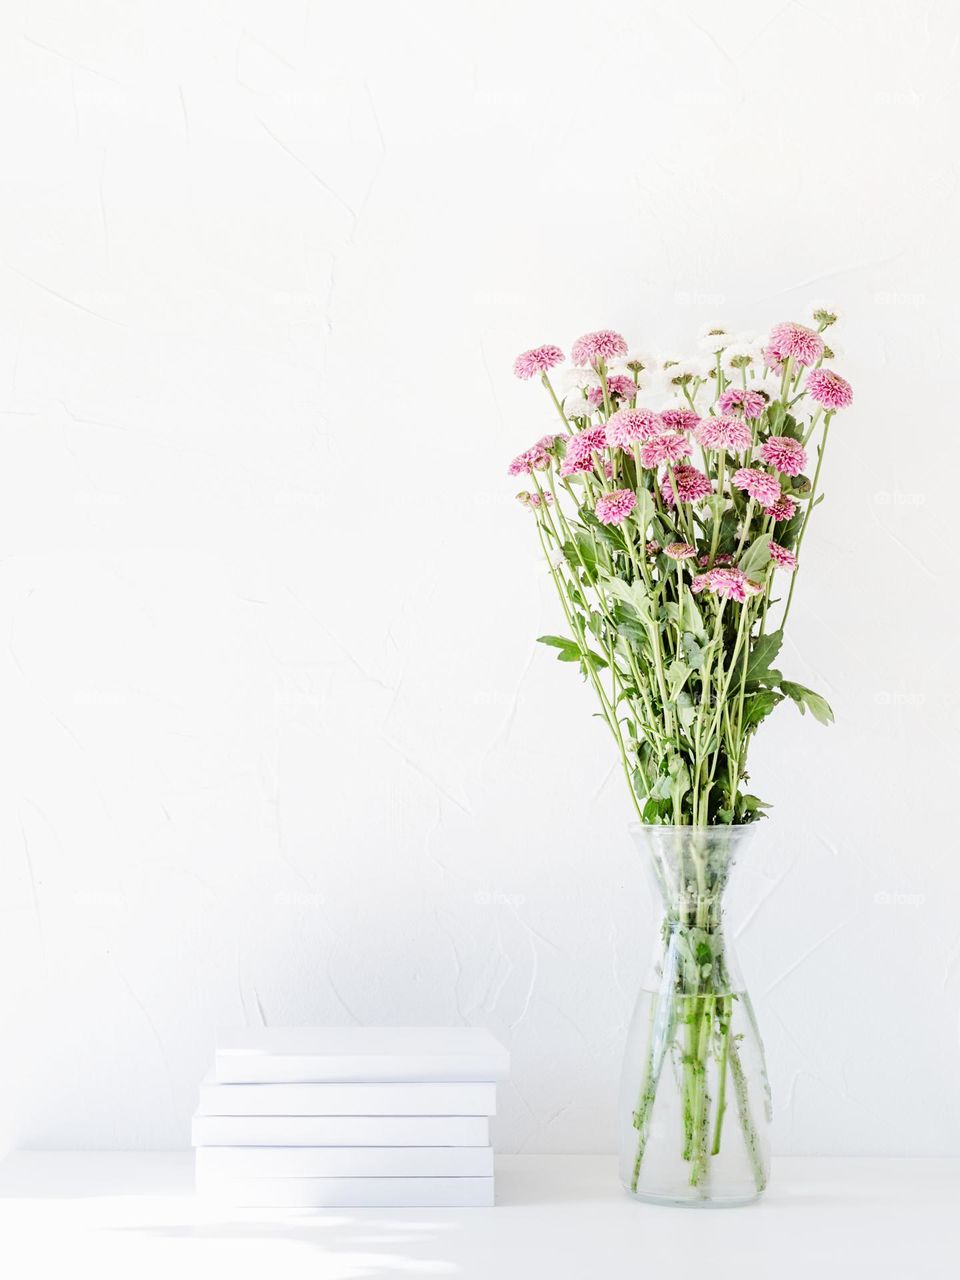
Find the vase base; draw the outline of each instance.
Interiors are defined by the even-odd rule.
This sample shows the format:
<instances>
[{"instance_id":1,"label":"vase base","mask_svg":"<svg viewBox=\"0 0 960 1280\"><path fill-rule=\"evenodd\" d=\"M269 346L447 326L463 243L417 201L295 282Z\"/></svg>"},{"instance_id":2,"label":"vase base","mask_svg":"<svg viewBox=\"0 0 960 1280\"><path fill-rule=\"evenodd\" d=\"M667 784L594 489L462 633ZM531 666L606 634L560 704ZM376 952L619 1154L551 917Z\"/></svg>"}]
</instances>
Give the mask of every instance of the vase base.
<instances>
[{"instance_id":1,"label":"vase base","mask_svg":"<svg viewBox=\"0 0 960 1280\"><path fill-rule=\"evenodd\" d=\"M734 1195L729 1197L705 1195L701 1196L652 1192L643 1190L632 1190L627 1184L622 1184L629 1197L638 1202L661 1206L697 1209L719 1209L743 1207L757 1202L762 1197L762 1192L745 1195Z\"/></svg>"}]
</instances>

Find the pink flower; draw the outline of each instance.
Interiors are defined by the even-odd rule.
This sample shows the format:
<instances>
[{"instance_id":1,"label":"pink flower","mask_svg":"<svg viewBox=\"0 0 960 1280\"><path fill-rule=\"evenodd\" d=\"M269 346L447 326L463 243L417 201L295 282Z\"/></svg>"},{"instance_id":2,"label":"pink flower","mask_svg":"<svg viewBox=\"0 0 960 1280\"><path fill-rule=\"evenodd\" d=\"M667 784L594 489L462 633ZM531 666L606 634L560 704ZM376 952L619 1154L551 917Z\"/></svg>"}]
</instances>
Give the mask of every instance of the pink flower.
<instances>
[{"instance_id":1,"label":"pink flower","mask_svg":"<svg viewBox=\"0 0 960 1280\"><path fill-rule=\"evenodd\" d=\"M513 367L516 377L526 380L531 378L538 373L545 373L551 368L561 363L564 358L563 353L557 346L545 345L522 353L516 359Z\"/></svg>"},{"instance_id":2,"label":"pink flower","mask_svg":"<svg viewBox=\"0 0 960 1280\"><path fill-rule=\"evenodd\" d=\"M808 366L814 364L824 355L824 342L820 335L813 330L795 322L785 322L775 326L770 335L768 350L779 362L791 357L799 365Z\"/></svg>"},{"instance_id":3,"label":"pink flower","mask_svg":"<svg viewBox=\"0 0 960 1280\"><path fill-rule=\"evenodd\" d=\"M800 442L790 437L782 436L772 436L762 444L759 452L761 459L782 473L793 477L802 473L807 461L806 453Z\"/></svg>"},{"instance_id":4,"label":"pink flower","mask_svg":"<svg viewBox=\"0 0 960 1280\"><path fill-rule=\"evenodd\" d=\"M612 375L607 378L607 386L611 395L615 395L623 399L632 399L637 393L637 385L632 378L626 375Z\"/></svg>"},{"instance_id":5,"label":"pink flower","mask_svg":"<svg viewBox=\"0 0 960 1280\"><path fill-rule=\"evenodd\" d=\"M673 480L669 472L661 480L661 493L668 506L673 506L677 500L682 503L696 503L712 492L712 486L708 478L696 468L686 465L679 465L673 469Z\"/></svg>"},{"instance_id":6,"label":"pink flower","mask_svg":"<svg viewBox=\"0 0 960 1280\"><path fill-rule=\"evenodd\" d=\"M550 506L553 502L553 495L549 492L537 492L531 493L526 491L522 491L516 495L517 500L523 505L532 508L537 508L543 505Z\"/></svg>"},{"instance_id":7,"label":"pink flower","mask_svg":"<svg viewBox=\"0 0 960 1280\"><path fill-rule=\"evenodd\" d=\"M512 476L523 474L528 474L534 470L545 470L549 467L551 459L550 451L558 437L554 435L545 435L532 446L521 454L514 458L508 469L508 474Z\"/></svg>"},{"instance_id":8,"label":"pink flower","mask_svg":"<svg viewBox=\"0 0 960 1280\"><path fill-rule=\"evenodd\" d=\"M663 432L641 445L640 454L641 465L646 468L654 468L663 463L673 463L691 454L691 449L688 439L680 432Z\"/></svg>"},{"instance_id":9,"label":"pink flower","mask_svg":"<svg viewBox=\"0 0 960 1280\"><path fill-rule=\"evenodd\" d=\"M733 556L727 553L718 553L714 559L714 566L733 565ZM703 554L698 559L698 565L702 568L707 566L710 562L710 558L708 554Z\"/></svg>"},{"instance_id":10,"label":"pink flower","mask_svg":"<svg viewBox=\"0 0 960 1280\"><path fill-rule=\"evenodd\" d=\"M753 438L751 430L741 418L727 414L702 419L694 434L699 444L706 449L717 450L725 450L732 453L741 453L750 447Z\"/></svg>"},{"instance_id":11,"label":"pink flower","mask_svg":"<svg viewBox=\"0 0 960 1280\"><path fill-rule=\"evenodd\" d=\"M765 514L773 517L775 522L790 520L795 513L798 505L794 499L787 495L782 495L775 503L764 508Z\"/></svg>"},{"instance_id":12,"label":"pink flower","mask_svg":"<svg viewBox=\"0 0 960 1280\"><path fill-rule=\"evenodd\" d=\"M851 405L853 397L852 388L846 380L831 370L822 368L809 371L806 381L806 389L812 399L832 412Z\"/></svg>"},{"instance_id":13,"label":"pink flower","mask_svg":"<svg viewBox=\"0 0 960 1280\"><path fill-rule=\"evenodd\" d=\"M599 360L606 360L627 354L628 347L624 338L617 332L610 330L600 330L582 336L576 340L571 350L571 359L576 366L595 366Z\"/></svg>"},{"instance_id":14,"label":"pink flower","mask_svg":"<svg viewBox=\"0 0 960 1280\"><path fill-rule=\"evenodd\" d=\"M603 450L606 445L605 429L601 426L595 426L577 433L567 439L565 456L560 468L560 475L565 476L586 472L591 472L594 468L594 453Z\"/></svg>"},{"instance_id":15,"label":"pink flower","mask_svg":"<svg viewBox=\"0 0 960 1280\"><path fill-rule=\"evenodd\" d=\"M695 429L700 421L699 416L692 410L685 408L668 408L661 412L660 417L664 426L670 430L677 431L690 431Z\"/></svg>"},{"instance_id":16,"label":"pink flower","mask_svg":"<svg viewBox=\"0 0 960 1280\"><path fill-rule=\"evenodd\" d=\"M695 547L688 543L677 542L667 545L664 549L664 554L671 559L678 561L684 561L692 558L696 555L696 551Z\"/></svg>"},{"instance_id":17,"label":"pink flower","mask_svg":"<svg viewBox=\"0 0 960 1280\"><path fill-rule=\"evenodd\" d=\"M771 507L780 497L781 491L779 482L776 477L759 469L741 468L732 476L732 482L735 487L746 492L764 508Z\"/></svg>"},{"instance_id":18,"label":"pink flower","mask_svg":"<svg viewBox=\"0 0 960 1280\"><path fill-rule=\"evenodd\" d=\"M742 603L749 593L748 580L742 571L736 568L717 568L710 571L710 590L719 596Z\"/></svg>"},{"instance_id":19,"label":"pink flower","mask_svg":"<svg viewBox=\"0 0 960 1280\"><path fill-rule=\"evenodd\" d=\"M661 546L659 542L655 540L648 540L645 545L646 554L649 556L655 556L660 552Z\"/></svg>"},{"instance_id":20,"label":"pink flower","mask_svg":"<svg viewBox=\"0 0 960 1280\"><path fill-rule=\"evenodd\" d=\"M767 401L759 392L749 389L730 387L720 397L718 401L718 407L723 414L727 414L733 411L739 411L744 418L751 419L760 418L767 405Z\"/></svg>"},{"instance_id":21,"label":"pink flower","mask_svg":"<svg viewBox=\"0 0 960 1280\"><path fill-rule=\"evenodd\" d=\"M743 603L748 596L759 594L762 590L762 585L749 578L738 568L714 568L706 573L694 576L691 582L691 590L695 593L706 590L724 598Z\"/></svg>"},{"instance_id":22,"label":"pink flower","mask_svg":"<svg viewBox=\"0 0 960 1280\"><path fill-rule=\"evenodd\" d=\"M620 524L628 517L636 505L637 499L635 493L627 489L619 489L603 495L597 501L595 511L598 518L604 525Z\"/></svg>"},{"instance_id":23,"label":"pink flower","mask_svg":"<svg viewBox=\"0 0 960 1280\"><path fill-rule=\"evenodd\" d=\"M788 569L792 571L796 568L797 560L794 553L776 543L771 541L768 546L771 561L778 567Z\"/></svg>"},{"instance_id":24,"label":"pink flower","mask_svg":"<svg viewBox=\"0 0 960 1280\"><path fill-rule=\"evenodd\" d=\"M651 410L644 408L631 409L623 407L612 414L606 424L606 442L610 448L618 447L628 449L634 441L648 441L663 431L663 425L660 416Z\"/></svg>"}]
</instances>

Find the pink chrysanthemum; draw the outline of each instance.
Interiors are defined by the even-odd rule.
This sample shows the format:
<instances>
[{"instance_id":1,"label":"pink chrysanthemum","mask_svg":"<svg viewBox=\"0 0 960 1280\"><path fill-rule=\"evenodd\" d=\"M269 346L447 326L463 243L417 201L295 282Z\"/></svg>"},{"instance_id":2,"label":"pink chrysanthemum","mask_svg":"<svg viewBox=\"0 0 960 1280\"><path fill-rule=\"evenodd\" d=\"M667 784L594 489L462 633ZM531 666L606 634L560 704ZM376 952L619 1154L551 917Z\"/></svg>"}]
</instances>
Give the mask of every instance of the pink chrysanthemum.
<instances>
[{"instance_id":1,"label":"pink chrysanthemum","mask_svg":"<svg viewBox=\"0 0 960 1280\"><path fill-rule=\"evenodd\" d=\"M723 415L738 411L744 418L755 419L761 416L767 405L767 401L759 392L749 389L731 387L722 393L718 401L718 407Z\"/></svg>"},{"instance_id":2,"label":"pink chrysanthemum","mask_svg":"<svg viewBox=\"0 0 960 1280\"><path fill-rule=\"evenodd\" d=\"M526 491L522 491L515 496L522 505L533 508L537 508L542 505L549 506L553 504L553 497L552 493L544 491L531 493Z\"/></svg>"},{"instance_id":3,"label":"pink chrysanthemum","mask_svg":"<svg viewBox=\"0 0 960 1280\"><path fill-rule=\"evenodd\" d=\"M661 550L661 544L655 540L648 540L645 545L646 554L649 556L656 556Z\"/></svg>"},{"instance_id":4,"label":"pink chrysanthemum","mask_svg":"<svg viewBox=\"0 0 960 1280\"><path fill-rule=\"evenodd\" d=\"M762 444L759 452L762 460L772 466L778 471L792 477L801 474L807 462L806 452L800 442L790 437L782 436L772 436Z\"/></svg>"},{"instance_id":5,"label":"pink chrysanthemum","mask_svg":"<svg viewBox=\"0 0 960 1280\"><path fill-rule=\"evenodd\" d=\"M636 395L638 388L632 377L620 374L609 376L607 380L608 389L611 395L615 395L623 399L631 399Z\"/></svg>"},{"instance_id":6,"label":"pink chrysanthemum","mask_svg":"<svg viewBox=\"0 0 960 1280\"><path fill-rule=\"evenodd\" d=\"M608 360L627 354L628 347L624 338L617 332L610 330L601 330L583 335L575 341L571 350L571 359L576 366L595 366L599 359Z\"/></svg>"},{"instance_id":7,"label":"pink chrysanthemum","mask_svg":"<svg viewBox=\"0 0 960 1280\"><path fill-rule=\"evenodd\" d=\"M608 394L612 399L629 400L637 394L637 386L633 379L626 375L613 375L607 379ZM604 399L602 387L591 387L587 393L587 400L592 408L596 408L604 403Z\"/></svg>"},{"instance_id":8,"label":"pink chrysanthemum","mask_svg":"<svg viewBox=\"0 0 960 1280\"><path fill-rule=\"evenodd\" d=\"M624 408L618 410L611 415L606 424L606 441L609 447L630 448L634 441L648 441L663 432L663 424L660 416L649 409L643 408L632 409Z\"/></svg>"},{"instance_id":9,"label":"pink chrysanthemum","mask_svg":"<svg viewBox=\"0 0 960 1280\"><path fill-rule=\"evenodd\" d=\"M549 467L551 459L550 451L558 437L554 435L544 435L535 444L513 459L508 469L508 474L512 476L523 474L528 474L534 470L545 470Z\"/></svg>"},{"instance_id":10,"label":"pink chrysanthemum","mask_svg":"<svg viewBox=\"0 0 960 1280\"><path fill-rule=\"evenodd\" d=\"M765 514L773 517L775 522L790 520L797 510L797 503L791 496L783 495L771 505L764 508Z\"/></svg>"},{"instance_id":11,"label":"pink chrysanthemum","mask_svg":"<svg viewBox=\"0 0 960 1280\"><path fill-rule=\"evenodd\" d=\"M733 556L727 553L718 553L713 560L714 566L728 566L733 564ZM699 567L703 568L710 564L710 558L709 554L703 554L698 559L698 563Z\"/></svg>"},{"instance_id":12,"label":"pink chrysanthemum","mask_svg":"<svg viewBox=\"0 0 960 1280\"><path fill-rule=\"evenodd\" d=\"M699 415L690 409L677 407L663 410L660 415L663 425L669 430L686 432L694 430L700 421Z\"/></svg>"},{"instance_id":13,"label":"pink chrysanthemum","mask_svg":"<svg viewBox=\"0 0 960 1280\"><path fill-rule=\"evenodd\" d=\"M690 589L695 594L707 589L710 587L710 573L705 573L693 576L690 583Z\"/></svg>"},{"instance_id":14,"label":"pink chrysanthemum","mask_svg":"<svg viewBox=\"0 0 960 1280\"><path fill-rule=\"evenodd\" d=\"M733 453L741 453L748 449L752 442L752 432L742 418L727 413L719 416L702 419L694 434L699 444L704 448L714 450L723 450Z\"/></svg>"},{"instance_id":15,"label":"pink chrysanthemum","mask_svg":"<svg viewBox=\"0 0 960 1280\"><path fill-rule=\"evenodd\" d=\"M668 472L661 481L661 492L663 499L668 506L673 506L676 501L692 504L698 502L712 492L710 480L696 468L686 465L679 465L673 469L672 475Z\"/></svg>"},{"instance_id":16,"label":"pink chrysanthemum","mask_svg":"<svg viewBox=\"0 0 960 1280\"><path fill-rule=\"evenodd\" d=\"M794 553L776 543L771 541L768 547L771 561L778 567L788 569L792 571L796 568L797 560Z\"/></svg>"},{"instance_id":17,"label":"pink chrysanthemum","mask_svg":"<svg viewBox=\"0 0 960 1280\"><path fill-rule=\"evenodd\" d=\"M646 468L654 468L665 463L674 463L691 454L691 447L686 436L678 432L663 432L640 446L640 464Z\"/></svg>"},{"instance_id":18,"label":"pink chrysanthemum","mask_svg":"<svg viewBox=\"0 0 960 1280\"><path fill-rule=\"evenodd\" d=\"M717 568L710 571L710 589L719 596L742 603L750 593L746 576L742 571L736 568Z\"/></svg>"},{"instance_id":19,"label":"pink chrysanthemum","mask_svg":"<svg viewBox=\"0 0 960 1280\"><path fill-rule=\"evenodd\" d=\"M779 375L783 369L783 364L778 354L771 345L769 345L763 348L763 357L766 368Z\"/></svg>"},{"instance_id":20,"label":"pink chrysanthemum","mask_svg":"<svg viewBox=\"0 0 960 1280\"><path fill-rule=\"evenodd\" d=\"M636 494L632 491L627 489L619 489L603 495L597 501L595 511L598 519L605 525L619 525L630 515L637 502Z\"/></svg>"},{"instance_id":21,"label":"pink chrysanthemum","mask_svg":"<svg viewBox=\"0 0 960 1280\"><path fill-rule=\"evenodd\" d=\"M763 507L769 507L779 499L781 493L780 484L776 477L764 471L754 468L741 468L732 476L732 482L735 487L746 492Z\"/></svg>"},{"instance_id":22,"label":"pink chrysanthemum","mask_svg":"<svg viewBox=\"0 0 960 1280\"><path fill-rule=\"evenodd\" d=\"M812 329L795 322L785 322L775 326L770 335L768 349L778 360L782 361L790 357L799 365L807 366L812 365L824 355L824 343L822 337Z\"/></svg>"},{"instance_id":23,"label":"pink chrysanthemum","mask_svg":"<svg viewBox=\"0 0 960 1280\"><path fill-rule=\"evenodd\" d=\"M594 454L604 449L606 445L605 430L601 425L584 430L569 437L566 443L566 453L560 468L560 475L565 476L592 471L594 467Z\"/></svg>"},{"instance_id":24,"label":"pink chrysanthemum","mask_svg":"<svg viewBox=\"0 0 960 1280\"><path fill-rule=\"evenodd\" d=\"M667 557L676 561L685 561L693 558L696 554L696 548L688 543L677 542L667 545L664 549L664 553Z\"/></svg>"},{"instance_id":25,"label":"pink chrysanthemum","mask_svg":"<svg viewBox=\"0 0 960 1280\"><path fill-rule=\"evenodd\" d=\"M846 380L831 370L822 368L811 370L806 379L806 389L812 399L832 412L851 405L853 397L852 388Z\"/></svg>"},{"instance_id":26,"label":"pink chrysanthemum","mask_svg":"<svg viewBox=\"0 0 960 1280\"><path fill-rule=\"evenodd\" d=\"M564 357L560 348L552 345L545 345L522 353L516 358L513 368L515 375L519 378L526 380L543 373L563 362Z\"/></svg>"}]
</instances>

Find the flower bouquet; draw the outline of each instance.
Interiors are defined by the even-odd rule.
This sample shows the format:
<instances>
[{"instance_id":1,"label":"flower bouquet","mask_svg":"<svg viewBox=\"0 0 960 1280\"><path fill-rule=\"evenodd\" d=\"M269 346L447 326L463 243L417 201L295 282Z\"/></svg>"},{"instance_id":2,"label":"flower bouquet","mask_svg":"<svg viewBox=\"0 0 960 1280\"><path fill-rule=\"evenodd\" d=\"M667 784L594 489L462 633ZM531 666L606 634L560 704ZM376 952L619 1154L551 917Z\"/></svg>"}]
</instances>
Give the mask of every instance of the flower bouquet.
<instances>
[{"instance_id":1,"label":"flower bouquet","mask_svg":"<svg viewBox=\"0 0 960 1280\"><path fill-rule=\"evenodd\" d=\"M767 806L747 788L747 749L760 724L785 699L824 724L833 719L825 698L787 677L776 667L809 518L818 503L821 468L832 419L853 400L850 385L823 362L834 358L822 335L837 319L831 308L816 308L812 328L794 322L777 325L765 341L737 341L718 327L705 334L696 359L658 361L630 350L621 334L607 330L586 334L572 345L572 370L554 345L520 354L513 369L520 379L539 378L555 408L560 427L512 460L509 474L528 478L518 499L530 511L566 623L566 634L540 637L592 685L618 752L637 820L633 827L663 901L664 921L653 967L638 1001L628 1040L621 1097L621 1175L628 1189L644 1198L686 1203L740 1203L759 1195L767 1179L769 1098L757 1024L723 928L723 895L736 855Z\"/></svg>"}]
</instances>

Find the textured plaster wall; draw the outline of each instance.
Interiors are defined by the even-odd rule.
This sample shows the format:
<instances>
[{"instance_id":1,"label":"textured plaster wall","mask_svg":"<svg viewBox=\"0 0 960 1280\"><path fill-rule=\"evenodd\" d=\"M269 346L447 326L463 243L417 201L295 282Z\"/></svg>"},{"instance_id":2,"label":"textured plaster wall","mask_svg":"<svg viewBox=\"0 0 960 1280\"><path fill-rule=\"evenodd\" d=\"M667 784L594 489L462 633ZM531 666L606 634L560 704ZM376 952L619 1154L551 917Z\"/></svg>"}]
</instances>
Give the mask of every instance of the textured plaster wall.
<instances>
[{"instance_id":1,"label":"textured plaster wall","mask_svg":"<svg viewBox=\"0 0 960 1280\"><path fill-rule=\"evenodd\" d=\"M960 1153L960 877L956 843L957 593L951 564L958 452L952 403L960 336L956 242L959 9L949 3L532 3L321 3L317 0L9 0L0 7L0 868L0 1145L181 1146L217 1024L327 1022L485 1023L511 1046L514 1068L496 1126L503 1150L603 1150L614 1146L613 1103L624 1031L654 929L652 902L625 833L629 803L587 691L533 637L558 628L558 612L504 463L551 423L547 404L509 373L517 349L611 324L644 348L677 349L709 320L749 329L799 314L813 296L842 305L842 368L856 385L856 408L838 423L781 666L831 699L839 722L830 731L782 707L754 746L752 783L776 813L741 870L733 918L767 1044L781 1152Z\"/></svg>"}]
</instances>

